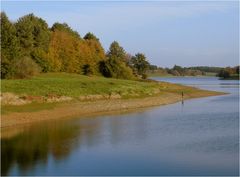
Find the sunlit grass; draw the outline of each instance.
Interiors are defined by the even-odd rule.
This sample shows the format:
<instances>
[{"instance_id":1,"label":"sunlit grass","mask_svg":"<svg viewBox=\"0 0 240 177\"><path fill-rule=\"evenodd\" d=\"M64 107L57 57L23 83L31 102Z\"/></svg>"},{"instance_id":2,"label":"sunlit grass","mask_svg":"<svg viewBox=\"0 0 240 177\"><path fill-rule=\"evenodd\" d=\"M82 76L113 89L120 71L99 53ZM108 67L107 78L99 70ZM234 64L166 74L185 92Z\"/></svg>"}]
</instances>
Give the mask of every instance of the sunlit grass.
<instances>
[{"instance_id":1,"label":"sunlit grass","mask_svg":"<svg viewBox=\"0 0 240 177\"><path fill-rule=\"evenodd\" d=\"M50 94L54 94L67 96L74 97L78 97L82 95L97 94L106 94L117 93L122 95L129 96L133 93L138 94L143 96L151 93L154 89L158 87L158 84L149 82L142 82L129 80L113 79L101 77L93 76L85 76L76 74L58 73L50 73L46 74L42 74L33 78L29 79L13 80L2 80L2 85L1 92L9 92L19 94L43 96Z\"/></svg>"}]
</instances>

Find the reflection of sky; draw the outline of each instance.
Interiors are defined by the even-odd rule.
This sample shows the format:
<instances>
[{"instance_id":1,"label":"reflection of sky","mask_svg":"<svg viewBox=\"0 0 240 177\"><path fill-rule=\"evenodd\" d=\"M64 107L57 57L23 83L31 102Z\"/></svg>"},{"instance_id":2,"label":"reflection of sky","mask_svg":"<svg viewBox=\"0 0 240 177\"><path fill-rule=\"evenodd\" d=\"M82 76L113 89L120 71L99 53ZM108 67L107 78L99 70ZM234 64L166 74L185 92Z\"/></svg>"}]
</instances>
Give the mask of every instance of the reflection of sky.
<instances>
[{"instance_id":1,"label":"reflection of sky","mask_svg":"<svg viewBox=\"0 0 240 177\"><path fill-rule=\"evenodd\" d=\"M149 59L151 63L161 66L166 66L171 67L175 64L186 66L195 65L203 65L220 66L237 65L239 56L238 47L238 28L239 24L238 20L239 10L237 1L227 2L220 1L210 2L205 1L189 2L115 2L89 2L69 1L59 2L55 1L35 2L28 1L24 2L20 1L10 1L12 2L2 1L2 8L12 20L16 21L19 17L29 13L33 13L38 16L44 18L50 26L55 22L67 22L71 27L79 32L82 36L90 30L100 38L106 51L113 40L117 40L129 52L133 54L139 52L145 53Z\"/></svg>"},{"instance_id":2,"label":"reflection of sky","mask_svg":"<svg viewBox=\"0 0 240 177\"><path fill-rule=\"evenodd\" d=\"M73 119L67 121L55 122L53 126L49 123L47 130L42 129L42 132L48 133L48 129L55 130L53 135L49 134L48 136L55 137L56 135L56 140L53 138L53 143L60 139L66 137L56 147L70 147L68 154L65 154L64 158L55 158L49 153L47 162L38 164L26 173L33 175L95 175L224 175L229 176L238 174L238 129L239 113L237 104L238 100L236 96L238 88L224 88L224 90L231 92L231 94L220 96L189 100L185 100L184 107L180 103L147 109L148 110L119 115L105 116L90 118ZM37 125L34 130L28 132L22 137L26 137L30 134L36 138L39 137ZM207 82L217 85L218 82L231 82L229 81L221 81L211 78ZM10 170L10 174L19 174L14 168ZM194 82L188 78L189 83L197 83L201 81ZM68 132L69 136L64 136ZM67 145L71 142L71 146Z\"/></svg>"}]
</instances>

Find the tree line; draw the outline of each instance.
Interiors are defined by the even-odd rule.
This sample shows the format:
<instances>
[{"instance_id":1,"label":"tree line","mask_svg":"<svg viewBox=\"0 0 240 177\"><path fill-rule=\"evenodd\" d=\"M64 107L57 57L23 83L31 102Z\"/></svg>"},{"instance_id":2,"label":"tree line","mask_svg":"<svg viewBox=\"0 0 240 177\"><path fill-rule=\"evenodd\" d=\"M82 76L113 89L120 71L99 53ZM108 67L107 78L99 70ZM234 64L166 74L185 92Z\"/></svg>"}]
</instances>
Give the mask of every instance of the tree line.
<instances>
[{"instance_id":1,"label":"tree line","mask_svg":"<svg viewBox=\"0 0 240 177\"><path fill-rule=\"evenodd\" d=\"M150 74L155 74L164 76L164 75L183 76L195 76L206 75L211 74L209 75L215 76L226 79L228 78L232 78L239 79L239 68L240 66L230 67L219 67L201 66L187 67L183 67L176 65L175 65L171 68L165 68L159 67L155 65L150 65L148 70L147 73Z\"/></svg>"},{"instance_id":2,"label":"tree line","mask_svg":"<svg viewBox=\"0 0 240 177\"><path fill-rule=\"evenodd\" d=\"M92 33L88 33L82 37L78 32L73 30L68 24L55 22L50 28L44 19L38 17L33 14L29 14L19 18L16 22L11 22L5 13L1 11L1 79L26 78L41 72L62 72L75 73L87 75L100 75L107 77L126 79L147 78L146 72L150 64L147 60L145 55L141 53L138 53L133 56L127 53L117 41L113 41L107 52L105 52L98 38Z\"/></svg>"},{"instance_id":3,"label":"tree line","mask_svg":"<svg viewBox=\"0 0 240 177\"><path fill-rule=\"evenodd\" d=\"M175 65L171 68L166 68L158 67L155 65L150 65L148 72L150 74L157 74L165 76L163 75L183 76L191 76L206 75L206 72L203 70L198 69L194 67L183 67L176 65Z\"/></svg>"}]
</instances>

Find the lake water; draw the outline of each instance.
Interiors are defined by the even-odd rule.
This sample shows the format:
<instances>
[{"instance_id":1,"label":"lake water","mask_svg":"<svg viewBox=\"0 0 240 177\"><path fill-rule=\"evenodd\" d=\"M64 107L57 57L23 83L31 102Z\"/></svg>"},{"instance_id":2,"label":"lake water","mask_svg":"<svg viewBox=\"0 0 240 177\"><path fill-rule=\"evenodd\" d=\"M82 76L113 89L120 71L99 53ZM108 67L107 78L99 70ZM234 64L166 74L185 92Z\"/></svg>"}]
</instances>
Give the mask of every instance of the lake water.
<instances>
[{"instance_id":1,"label":"lake water","mask_svg":"<svg viewBox=\"0 0 240 177\"><path fill-rule=\"evenodd\" d=\"M12 135L7 138L3 138L1 142L1 174L4 175L155 175L162 176L166 175L199 176L212 175L223 176L238 176L239 174L239 101L239 81L219 80L216 78L155 78L153 79L194 86L206 89L222 91L231 93L227 95L189 100L185 100L184 104L178 103L139 111L132 113L127 113L116 115L53 121L30 126L22 127L13 131Z\"/></svg>"}]
</instances>

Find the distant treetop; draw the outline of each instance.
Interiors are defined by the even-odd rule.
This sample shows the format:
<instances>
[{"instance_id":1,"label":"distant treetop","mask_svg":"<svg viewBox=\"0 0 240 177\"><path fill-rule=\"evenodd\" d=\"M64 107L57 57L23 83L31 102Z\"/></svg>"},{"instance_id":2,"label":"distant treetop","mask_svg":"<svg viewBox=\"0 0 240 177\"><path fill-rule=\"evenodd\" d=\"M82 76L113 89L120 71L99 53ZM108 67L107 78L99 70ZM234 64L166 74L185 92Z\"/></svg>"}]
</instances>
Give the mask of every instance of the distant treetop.
<instances>
[{"instance_id":1,"label":"distant treetop","mask_svg":"<svg viewBox=\"0 0 240 177\"><path fill-rule=\"evenodd\" d=\"M84 36L85 41L86 40L97 40L98 41L99 40L93 33L89 32Z\"/></svg>"},{"instance_id":2,"label":"distant treetop","mask_svg":"<svg viewBox=\"0 0 240 177\"><path fill-rule=\"evenodd\" d=\"M71 29L68 25L69 24L64 23L60 23L56 22L57 23L54 23L51 29L52 31L56 31L56 30L60 31L64 31L74 35L74 36L78 36L76 37L80 38L80 36L78 32Z\"/></svg>"},{"instance_id":3,"label":"distant treetop","mask_svg":"<svg viewBox=\"0 0 240 177\"><path fill-rule=\"evenodd\" d=\"M120 58L118 59L124 60L124 59L126 55L126 53L124 49L123 50L123 46L122 48L117 41L113 41L110 46L109 48L108 57L111 57L109 58L113 57Z\"/></svg>"}]
</instances>

